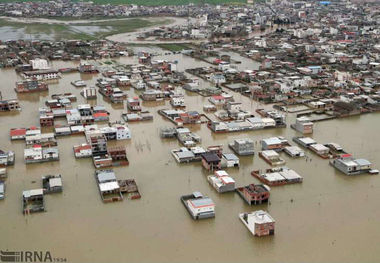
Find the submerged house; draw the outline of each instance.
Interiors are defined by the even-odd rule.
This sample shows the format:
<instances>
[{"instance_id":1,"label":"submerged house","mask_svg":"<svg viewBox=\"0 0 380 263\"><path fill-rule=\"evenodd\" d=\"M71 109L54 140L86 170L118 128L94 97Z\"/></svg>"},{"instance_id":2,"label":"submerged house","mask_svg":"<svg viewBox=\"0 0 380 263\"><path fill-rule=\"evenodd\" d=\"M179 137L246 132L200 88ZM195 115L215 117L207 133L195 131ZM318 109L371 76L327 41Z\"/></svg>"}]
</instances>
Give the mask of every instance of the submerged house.
<instances>
[{"instance_id":1,"label":"submerged house","mask_svg":"<svg viewBox=\"0 0 380 263\"><path fill-rule=\"evenodd\" d=\"M99 168L102 167L112 166L112 158L108 156L107 143L107 139L105 135L96 129L95 131L87 131L86 134L86 138L88 142L91 147L91 149L93 160L95 167Z\"/></svg>"},{"instance_id":2,"label":"submerged house","mask_svg":"<svg viewBox=\"0 0 380 263\"><path fill-rule=\"evenodd\" d=\"M185 147L181 147L180 149L176 149L171 151L171 152L173 156L179 164L180 163L196 161L195 155L192 151Z\"/></svg>"},{"instance_id":3,"label":"submerged house","mask_svg":"<svg viewBox=\"0 0 380 263\"><path fill-rule=\"evenodd\" d=\"M92 155L91 145L87 144L80 144L82 145L77 145L73 147L74 154L75 158L82 158L91 157Z\"/></svg>"},{"instance_id":4,"label":"submerged house","mask_svg":"<svg viewBox=\"0 0 380 263\"><path fill-rule=\"evenodd\" d=\"M219 170L214 172L214 175L211 175L207 177L207 178L209 182L218 192L218 193L222 193L232 191L236 190L235 189L235 180L231 177L230 177L226 171L222 170Z\"/></svg>"},{"instance_id":5,"label":"submerged house","mask_svg":"<svg viewBox=\"0 0 380 263\"><path fill-rule=\"evenodd\" d=\"M322 144L317 143L309 146L309 149L314 152L319 156L325 159L329 158L330 149Z\"/></svg>"},{"instance_id":6,"label":"submerged house","mask_svg":"<svg viewBox=\"0 0 380 263\"><path fill-rule=\"evenodd\" d=\"M11 140L21 140L25 139L27 129L25 128L12 128L10 131L10 136Z\"/></svg>"},{"instance_id":7,"label":"submerged house","mask_svg":"<svg viewBox=\"0 0 380 263\"><path fill-rule=\"evenodd\" d=\"M340 171L347 175L356 175L358 174L370 172L372 169L372 163L365 159L356 159L350 154L344 154L337 158L330 161L330 164Z\"/></svg>"},{"instance_id":8,"label":"submerged house","mask_svg":"<svg viewBox=\"0 0 380 263\"><path fill-rule=\"evenodd\" d=\"M24 150L24 157L26 164L33 163L46 162L51 161L55 161L59 160L59 152L58 148L52 148L54 147L46 148L42 148L41 145L35 145L31 148L27 149Z\"/></svg>"},{"instance_id":9,"label":"submerged house","mask_svg":"<svg viewBox=\"0 0 380 263\"><path fill-rule=\"evenodd\" d=\"M127 157L126 148L122 146L114 146L112 147L108 147L108 153L112 160L112 165L115 166L129 165L129 161Z\"/></svg>"},{"instance_id":10,"label":"submerged house","mask_svg":"<svg viewBox=\"0 0 380 263\"><path fill-rule=\"evenodd\" d=\"M196 134L191 132L188 128L177 128L176 130L176 134L178 141L187 147L191 147L196 146L196 143L198 143L201 141L201 137Z\"/></svg>"},{"instance_id":11,"label":"submerged house","mask_svg":"<svg viewBox=\"0 0 380 263\"><path fill-rule=\"evenodd\" d=\"M275 186L294 183L302 183L303 179L298 173L293 170L288 168L284 166L282 167L268 169L264 172L259 171L261 170L252 171L251 174L253 176L260 180L262 182L270 186Z\"/></svg>"},{"instance_id":12,"label":"submerged house","mask_svg":"<svg viewBox=\"0 0 380 263\"><path fill-rule=\"evenodd\" d=\"M48 80L57 79L61 76L59 76L59 72L55 70L51 70L47 69L46 70L42 70L24 71L23 74L22 74L25 79L31 79L44 80Z\"/></svg>"},{"instance_id":13,"label":"submerged house","mask_svg":"<svg viewBox=\"0 0 380 263\"><path fill-rule=\"evenodd\" d=\"M258 236L274 235L275 227L275 220L266 212L262 210L252 212L248 213L243 213L239 214L239 217L244 224L249 230L253 235Z\"/></svg>"},{"instance_id":14,"label":"submerged house","mask_svg":"<svg viewBox=\"0 0 380 263\"><path fill-rule=\"evenodd\" d=\"M283 150L284 147L289 146L289 144L287 140L283 137L270 137L272 138L267 138L262 140L261 143L263 151L264 150L272 150L279 151Z\"/></svg>"},{"instance_id":15,"label":"submerged house","mask_svg":"<svg viewBox=\"0 0 380 263\"><path fill-rule=\"evenodd\" d=\"M0 112L12 111L21 110L21 108L17 99L5 100L1 100L1 93L0 96Z\"/></svg>"},{"instance_id":16,"label":"submerged house","mask_svg":"<svg viewBox=\"0 0 380 263\"><path fill-rule=\"evenodd\" d=\"M221 158L216 154L211 152L208 152L201 154L202 159L202 163L203 167L207 169L208 171L212 171L221 169Z\"/></svg>"},{"instance_id":17,"label":"submerged house","mask_svg":"<svg viewBox=\"0 0 380 263\"><path fill-rule=\"evenodd\" d=\"M95 65L93 65L86 61L82 61L79 66L78 69L79 72L82 73L97 73L98 71L98 70Z\"/></svg>"},{"instance_id":18,"label":"submerged house","mask_svg":"<svg viewBox=\"0 0 380 263\"><path fill-rule=\"evenodd\" d=\"M36 79L28 79L28 80L16 82L16 84L15 91L18 93L26 93L42 91L47 91L48 89L48 85L44 82L40 82Z\"/></svg>"},{"instance_id":19,"label":"submerged house","mask_svg":"<svg viewBox=\"0 0 380 263\"><path fill-rule=\"evenodd\" d=\"M276 151L272 150L267 150L259 152L259 156L265 160L268 164L273 165L280 165L285 164L285 160L281 158L279 154Z\"/></svg>"},{"instance_id":20,"label":"submerged house","mask_svg":"<svg viewBox=\"0 0 380 263\"><path fill-rule=\"evenodd\" d=\"M110 170L97 170L95 173L96 178L98 185L99 191L102 199L104 203L110 202L121 201L123 200L123 196L122 196L120 187L113 170L109 169Z\"/></svg>"},{"instance_id":21,"label":"submerged house","mask_svg":"<svg viewBox=\"0 0 380 263\"><path fill-rule=\"evenodd\" d=\"M294 157L301 157L305 156L305 152L297 146L287 146L284 148L284 152L288 154L289 156Z\"/></svg>"},{"instance_id":22,"label":"submerged house","mask_svg":"<svg viewBox=\"0 0 380 263\"><path fill-rule=\"evenodd\" d=\"M48 147L55 146L57 145L57 141L55 137L54 133L44 133L40 134L32 135L26 137L25 140L26 145L29 146L35 145L37 144L42 146L43 147Z\"/></svg>"},{"instance_id":23,"label":"submerged house","mask_svg":"<svg viewBox=\"0 0 380 263\"><path fill-rule=\"evenodd\" d=\"M309 137L293 137L293 141L297 143L306 148L308 148L312 145L318 143L315 140Z\"/></svg>"},{"instance_id":24,"label":"submerged house","mask_svg":"<svg viewBox=\"0 0 380 263\"><path fill-rule=\"evenodd\" d=\"M166 96L164 92L160 90L149 89L149 90L144 91L141 95L142 100L147 101L159 101L163 100Z\"/></svg>"},{"instance_id":25,"label":"submerged house","mask_svg":"<svg viewBox=\"0 0 380 263\"><path fill-rule=\"evenodd\" d=\"M7 169L5 168L0 168L0 179L5 179L7 176Z\"/></svg>"},{"instance_id":26,"label":"submerged house","mask_svg":"<svg viewBox=\"0 0 380 263\"><path fill-rule=\"evenodd\" d=\"M138 187L136 181L133 179L127 179L123 180L118 180L118 181L120 188L120 192L123 194L127 194L132 200L141 198L141 195L138 189Z\"/></svg>"},{"instance_id":27,"label":"submerged house","mask_svg":"<svg viewBox=\"0 0 380 263\"><path fill-rule=\"evenodd\" d=\"M324 146L328 147L326 148L329 148L330 154L335 158L345 154L347 154L347 152L345 152L345 151L339 144L331 142L331 143L324 144Z\"/></svg>"},{"instance_id":28,"label":"submerged house","mask_svg":"<svg viewBox=\"0 0 380 263\"><path fill-rule=\"evenodd\" d=\"M224 166L228 168L231 167L238 167L240 166L240 162L238 157L235 154L231 153L223 153L222 156L222 166Z\"/></svg>"},{"instance_id":29,"label":"submerged house","mask_svg":"<svg viewBox=\"0 0 380 263\"><path fill-rule=\"evenodd\" d=\"M2 181L0 181L0 200L3 200L5 197L5 183Z\"/></svg>"},{"instance_id":30,"label":"submerged house","mask_svg":"<svg viewBox=\"0 0 380 263\"><path fill-rule=\"evenodd\" d=\"M101 133L102 133L106 136L107 140L122 140L131 139L131 132L128 126L116 123L109 127L104 127L100 128Z\"/></svg>"},{"instance_id":31,"label":"submerged house","mask_svg":"<svg viewBox=\"0 0 380 263\"><path fill-rule=\"evenodd\" d=\"M40 111L40 115L39 120L41 128L42 127L49 127L54 126L54 116L52 112L46 111Z\"/></svg>"},{"instance_id":32,"label":"submerged house","mask_svg":"<svg viewBox=\"0 0 380 263\"><path fill-rule=\"evenodd\" d=\"M127 101L127 108L131 111L141 111L140 99L139 101L138 97L134 97L132 98L128 98Z\"/></svg>"},{"instance_id":33,"label":"submerged house","mask_svg":"<svg viewBox=\"0 0 380 263\"><path fill-rule=\"evenodd\" d=\"M253 155L254 153L254 144L252 140L247 138L245 139L235 139L234 142L230 143L229 144L228 146L237 154L242 156L249 155Z\"/></svg>"},{"instance_id":34,"label":"submerged house","mask_svg":"<svg viewBox=\"0 0 380 263\"><path fill-rule=\"evenodd\" d=\"M261 185L249 184L249 185L242 187L240 187L236 188L237 193L250 205L254 205L261 204L268 201L270 196L270 189L269 187L265 185Z\"/></svg>"},{"instance_id":35,"label":"submerged house","mask_svg":"<svg viewBox=\"0 0 380 263\"><path fill-rule=\"evenodd\" d=\"M303 134L309 134L313 133L313 126L314 126L313 122L311 122L309 118L302 116L304 117L301 117L297 118L295 124L292 124L291 127L297 131Z\"/></svg>"},{"instance_id":36,"label":"submerged house","mask_svg":"<svg viewBox=\"0 0 380 263\"><path fill-rule=\"evenodd\" d=\"M63 189L61 175L47 175L43 177L42 178L42 182L43 190L44 194L57 193L62 192Z\"/></svg>"},{"instance_id":37,"label":"submerged house","mask_svg":"<svg viewBox=\"0 0 380 263\"><path fill-rule=\"evenodd\" d=\"M0 167L9 166L9 165L13 165L15 160L15 153L12 151L5 152L1 150L0 151Z\"/></svg>"},{"instance_id":38,"label":"submerged house","mask_svg":"<svg viewBox=\"0 0 380 263\"><path fill-rule=\"evenodd\" d=\"M84 98L89 100L90 99L96 99L97 97L97 91L95 87L85 87L80 93Z\"/></svg>"},{"instance_id":39,"label":"submerged house","mask_svg":"<svg viewBox=\"0 0 380 263\"><path fill-rule=\"evenodd\" d=\"M215 105L224 105L226 102L226 98L224 96L220 95L214 95L209 98L209 102L210 102Z\"/></svg>"},{"instance_id":40,"label":"submerged house","mask_svg":"<svg viewBox=\"0 0 380 263\"><path fill-rule=\"evenodd\" d=\"M195 192L193 193L194 194L181 196L181 200L184 205L194 220L209 218L215 217L215 205L211 198L204 196L199 192Z\"/></svg>"},{"instance_id":41,"label":"submerged house","mask_svg":"<svg viewBox=\"0 0 380 263\"><path fill-rule=\"evenodd\" d=\"M41 134L41 131L39 127L31 126L33 127L27 128L14 128L10 129L10 136L11 140L23 140L28 136L34 135Z\"/></svg>"},{"instance_id":42,"label":"submerged house","mask_svg":"<svg viewBox=\"0 0 380 263\"><path fill-rule=\"evenodd\" d=\"M41 212L45 211L44 198L44 196L43 189L35 189L31 190L23 191L23 212L24 214L28 214L37 212Z\"/></svg>"}]
</instances>

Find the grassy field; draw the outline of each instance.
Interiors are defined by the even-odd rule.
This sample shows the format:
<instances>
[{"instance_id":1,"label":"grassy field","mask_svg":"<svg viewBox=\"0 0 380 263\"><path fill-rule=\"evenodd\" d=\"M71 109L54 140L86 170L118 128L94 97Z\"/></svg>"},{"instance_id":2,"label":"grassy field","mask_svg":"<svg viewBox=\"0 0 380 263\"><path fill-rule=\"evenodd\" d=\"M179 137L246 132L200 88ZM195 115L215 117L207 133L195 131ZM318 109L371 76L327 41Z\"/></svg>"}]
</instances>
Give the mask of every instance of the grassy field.
<instances>
[{"instance_id":1,"label":"grassy field","mask_svg":"<svg viewBox=\"0 0 380 263\"><path fill-rule=\"evenodd\" d=\"M157 46L163 49L168 50L174 52L176 52L184 50L190 49L190 47L188 45L180 43L176 44L157 44Z\"/></svg>"},{"instance_id":2,"label":"grassy field","mask_svg":"<svg viewBox=\"0 0 380 263\"><path fill-rule=\"evenodd\" d=\"M148 5L158 6L161 5L182 5L192 3L197 4L202 2L202 0L92 0L94 3L99 4L127 4ZM248 1L244 0L204 0L205 3L214 4L235 3L245 3ZM11 2L15 0L0 0L0 4L2 2ZM20 2L33 1L37 1L35 0L17 0ZM40 0L43 1L49 1L47 0Z\"/></svg>"},{"instance_id":3,"label":"grassy field","mask_svg":"<svg viewBox=\"0 0 380 263\"><path fill-rule=\"evenodd\" d=\"M163 18L158 22L150 22L149 20L137 18L129 19L128 20L122 19L111 21L101 21L89 23L77 23L69 25L61 24L31 23L25 23L9 21L0 18L0 35L3 30L9 31L9 29L16 30L21 30L24 39L35 38L39 39L56 40L67 39L90 40L103 38L115 34L131 32L137 29L154 25L167 23L171 20ZM11 39L20 37L18 34L13 37L7 37Z\"/></svg>"}]
</instances>

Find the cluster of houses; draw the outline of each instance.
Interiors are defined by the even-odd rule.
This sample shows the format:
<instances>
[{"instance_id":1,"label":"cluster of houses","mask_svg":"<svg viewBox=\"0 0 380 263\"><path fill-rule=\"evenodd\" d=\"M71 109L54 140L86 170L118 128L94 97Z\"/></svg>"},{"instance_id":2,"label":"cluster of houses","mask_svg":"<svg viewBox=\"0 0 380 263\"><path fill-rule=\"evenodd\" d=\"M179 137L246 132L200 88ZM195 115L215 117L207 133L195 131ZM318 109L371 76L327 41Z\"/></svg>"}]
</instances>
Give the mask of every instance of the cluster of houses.
<instances>
[{"instance_id":1,"label":"cluster of houses","mask_svg":"<svg viewBox=\"0 0 380 263\"><path fill-rule=\"evenodd\" d=\"M128 4L97 4L91 1L73 2L69 0L59 0L52 2L12 2L0 4L0 14L4 15L17 17L21 16L26 17L51 17L55 18L64 17L83 18L94 17L130 17L145 16L149 15L154 16L175 16L196 15L198 11L202 12L202 9L198 6L193 5L181 6L170 5L168 6L151 6ZM208 9L214 9L214 6L208 6Z\"/></svg>"},{"instance_id":2,"label":"cluster of houses","mask_svg":"<svg viewBox=\"0 0 380 263\"><path fill-rule=\"evenodd\" d=\"M4 100L2 96L2 94L0 91L0 112L17 111L21 110L21 108L17 99L10 99Z\"/></svg>"},{"instance_id":3,"label":"cluster of houses","mask_svg":"<svg viewBox=\"0 0 380 263\"><path fill-rule=\"evenodd\" d=\"M220 170L220 167L207 165L208 168L213 168L215 174L207 176L207 179L210 184L218 193L237 192L245 202L251 205L259 205L269 201L270 193L270 189L268 185L252 184L241 187L236 187L234 179L224 170ZM193 194L181 196L181 200L187 210L194 220L216 217L215 216L215 202L210 198L201 194L200 192L193 192ZM239 215L239 217L254 236L258 236L273 235L275 220L266 212L261 210L248 213L243 213ZM218 156L215 152L209 151L202 155L202 161L206 167L205 162L209 164L216 162ZM262 220L262 217L266 217L266 220Z\"/></svg>"},{"instance_id":4,"label":"cluster of houses","mask_svg":"<svg viewBox=\"0 0 380 263\"><path fill-rule=\"evenodd\" d=\"M86 127L85 133L86 143L80 144L73 147L74 154L76 158L81 158L92 157L93 163L96 168L101 168L124 165L128 165L129 163L125 147L119 146L108 146L108 140L120 140L131 139L131 134L129 129L127 126L117 123L101 128L94 126Z\"/></svg>"},{"instance_id":5,"label":"cluster of houses","mask_svg":"<svg viewBox=\"0 0 380 263\"><path fill-rule=\"evenodd\" d=\"M15 159L15 153L12 151L6 151L0 150L0 200L4 199L5 197L5 188L6 190L5 182L7 178L7 167L10 166L14 165Z\"/></svg>"},{"instance_id":6,"label":"cluster of houses","mask_svg":"<svg viewBox=\"0 0 380 263\"><path fill-rule=\"evenodd\" d=\"M283 7L290 4L286 1L281 1L281 3L274 3L274 1L267 3L249 3L246 5L218 5L214 6L210 5L195 6L191 4L187 6L178 6L178 9L184 10L188 17L193 18L184 25L176 25L169 27L162 27L153 29L140 34L139 39L172 40L180 40L184 41L206 39L223 39L247 37L251 35L255 32L263 30L276 24L287 24L296 22L301 19L295 13Z\"/></svg>"},{"instance_id":7,"label":"cluster of houses","mask_svg":"<svg viewBox=\"0 0 380 263\"><path fill-rule=\"evenodd\" d=\"M227 154L223 153L223 146L210 146L206 150L199 146L195 147L184 147L178 150L173 150L172 154L178 162L201 161L202 167L214 173L206 177L211 186L219 193L236 192L250 205L261 204L269 200L270 192L269 186L276 186L303 182L303 177L294 170L284 166L285 162L278 153L284 151L290 156L295 158L305 156L305 152L297 146L293 146L283 137L272 137L261 140L261 145L262 151L259 152L259 156L272 166L264 171L258 170L251 171L251 175L263 183L262 185L251 184L243 187L236 187L234 179L226 171L222 169L222 162L224 158L232 160L236 160L234 164L229 166L225 163L223 167L239 167L239 158L234 154ZM295 137L293 140L302 146L311 150L324 158L326 153L330 159L330 164L340 171L348 175L353 175L368 172L372 174L379 173L371 168L371 163L364 159L356 159L351 155L346 153L337 143L319 144L309 137ZM200 192L195 192L191 195L182 196L181 199L191 216L195 219L199 219L215 217L215 203L208 197L203 196ZM266 211L255 211L250 213L242 213L239 216L242 221L253 234L258 236L274 234L274 220ZM236 139L228 146L238 155L254 155L254 142L248 138L243 139Z\"/></svg>"},{"instance_id":8,"label":"cluster of houses","mask_svg":"<svg viewBox=\"0 0 380 263\"><path fill-rule=\"evenodd\" d=\"M40 127L34 127L27 128L12 128L10 131L10 136L11 140L25 140L26 147L24 150L24 160L26 164L46 162L55 161L59 161L59 151L57 147L57 142L56 137L54 133L42 133Z\"/></svg>"},{"instance_id":9,"label":"cluster of houses","mask_svg":"<svg viewBox=\"0 0 380 263\"><path fill-rule=\"evenodd\" d=\"M215 85L219 85L243 94L263 103L277 103L276 107L283 111L294 112L299 105L304 106L302 116L308 112L323 112L330 116L323 118L343 117L380 110L379 85L379 55L380 49L377 43L379 29L375 22L378 16L371 2L361 6L344 1L340 2L334 2L328 5L321 5L318 1L311 3L304 2L300 3L281 1L275 8L277 13L285 12L287 17L293 21L290 25L282 26L271 33L260 36L244 36L239 38L217 39L200 44L192 50L193 55L203 53L198 57L214 66L189 69L188 72ZM261 64L258 68L238 70L227 55L217 55L232 50ZM307 125L296 125L298 130L303 133L310 133L310 124L305 120L299 119ZM310 122L321 120L318 117L310 116ZM277 9L281 6L281 12Z\"/></svg>"},{"instance_id":10,"label":"cluster of houses","mask_svg":"<svg viewBox=\"0 0 380 263\"><path fill-rule=\"evenodd\" d=\"M58 77L60 73L66 73L76 71L84 72L89 70L85 63L81 67L75 68L61 68L57 70L51 70L46 60L62 60L67 61L69 60L76 61L92 59L111 58L132 55L133 53L125 44L103 40L94 40L90 41L74 40L51 41L43 40L8 40L6 41L0 41L0 67L13 67L24 76L30 77L34 76L39 77L43 77L47 79L54 79ZM36 70L38 74L36 75Z\"/></svg>"},{"instance_id":11,"label":"cluster of houses","mask_svg":"<svg viewBox=\"0 0 380 263\"><path fill-rule=\"evenodd\" d=\"M318 143L313 139L309 137L294 137L293 141L297 143L303 147L313 152L323 159L330 159L329 164L331 165L339 171L347 175L356 175L366 173L373 174L377 174L380 172L378 170L373 168L371 162L365 159L361 158L355 158L350 154L345 151L339 144L335 143L328 143L324 144Z\"/></svg>"},{"instance_id":12,"label":"cluster of houses","mask_svg":"<svg viewBox=\"0 0 380 263\"><path fill-rule=\"evenodd\" d=\"M183 147L170 151L177 163L198 162L208 172L207 181L218 193L235 192L249 205L258 205L270 201L270 187L303 182L302 176L285 165L282 152L294 158L304 158L306 149L325 159L330 159L330 164L343 174L378 173L368 160L355 158L336 143L320 144L307 135L313 133L314 122L326 119L356 115L380 110L380 81L379 13L368 4L358 5L346 1L332 2L299 2L261 3L249 5L146 7L131 5L97 5L90 2L61 1L13 3L0 4L0 14L16 16L110 16L171 15L192 17L186 26L164 27L147 31L140 35L139 39L209 39L203 43L194 42L191 50L184 50L183 54L198 58L211 65L185 70L195 78L177 70L177 61L155 59L152 53L141 51L137 53L138 64L99 67L83 60L77 68L50 69L48 59L74 60L116 57L131 54L125 45L104 40L90 41L8 41L0 44L0 65L13 67L25 79L16 83L15 92L20 93L49 90L47 82L74 71L86 74L101 74L94 87L88 87L83 80L73 82L74 87L83 87L81 94L87 99L96 98L97 92L113 103L126 104L126 110L120 117L126 122L152 120L154 116L142 109L141 101L170 101L171 109L161 107L158 113L176 126L161 129L161 138L176 138ZM131 130L123 122L109 123L109 114L104 106L89 104L71 105L77 100L73 94L53 94L39 110L39 123L41 127L54 127L54 132L44 133L37 127L10 129L10 139L25 141L24 159L27 164L59 160L57 137L83 133L86 142L72 147L75 158L91 158L96 169L95 178L103 202L121 201L126 193L133 199L140 197L136 182L132 179L119 180L110 167L129 164L125 146L109 146L108 141L131 139ZM250 173L262 183L237 186L234 178L228 174L228 168L240 168L240 158L248 158L255 154L255 143L249 136L228 142L229 150L225 152L223 145L201 146L201 137L185 126L206 124L212 132L233 132L286 127L286 113L296 113L296 120L289 126L302 135L292 138L300 147L290 144L286 138L280 136L261 139L258 155L271 167L264 170L255 170ZM23 213L45 211L44 194L62 191L61 175L50 175L42 178L42 188L23 191ZM275 221L267 212L260 210L239 214L240 220L255 236L274 235ZM193 219L215 218L215 202L198 191L180 198ZM232 92L241 94L264 104L273 104L273 110L258 109L254 114L242 108L242 104L234 99ZM208 97L207 104L203 105L204 114L186 107L183 89ZM5 167L14 163L15 156L12 151L0 151L0 200L5 196ZM234 52L247 59L258 62L259 66L249 69L239 69L226 51ZM4 100L0 98L0 111L20 110L17 100ZM133 87L140 96L128 97L123 90ZM211 85L206 88L200 87L198 77ZM67 125L56 125L56 118L66 119ZM254 34L267 28L268 34ZM212 120L209 113L217 120Z\"/></svg>"},{"instance_id":13,"label":"cluster of houses","mask_svg":"<svg viewBox=\"0 0 380 263\"><path fill-rule=\"evenodd\" d=\"M96 170L95 175L96 181L98 185L99 191L102 201L106 203L110 202L121 201L124 199L124 195L130 196L130 199L137 199L141 197L140 193L139 193L137 185L134 179L128 179L118 180L113 170L111 168L106 170Z\"/></svg>"},{"instance_id":14,"label":"cluster of houses","mask_svg":"<svg viewBox=\"0 0 380 263\"><path fill-rule=\"evenodd\" d=\"M42 177L42 188L27 190L23 191L22 196L23 210L23 214L29 214L38 212L42 212L46 211L45 206L45 201L44 197L48 194L61 193L63 190L63 186L62 179L60 174L56 175L47 175Z\"/></svg>"},{"instance_id":15,"label":"cluster of houses","mask_svg":"<svg viewBox=\"0 0 380 263\"><path fill-rule=\"evenodd\" d=\"M120 140L131 139L131 132L128 126L120 122L113 123L103 126L99 126L94 122L100 122L107 123L109 120L109 115L104 106L99 105L91 106L88 104L82 104L72 107L72 102L76 101L76 97L70 94L54 94L51 99L45 102L46 107L39 109L40 114L39 121L41 127L54 127L54 132L42 133L40 127L20 128L13 128L9 131L11 140L24 140L26 144L26 148L24 151L24 158L26 163L35 163L59 160L59 152L57 147L57 137L79 134L85 135L87 143L82 145L74 146L74 154L76 158L88 157L92 157L95 167L106 167L118 165L127 165L128 161L125 148L121 147L107 147L107 141L112 140ZM55 118L66 119L67 125L55 125Z\"/></svg>"},{"instance_id":16,"label":"cluster of houses","mask_svg":"<svg viewBox=\"0 0 380 263\"><path fill-rule=\"evenodd\" d=\"M76 96L69 94L53 94L51 100L47 100L45 103L46 107L39 108L39 121L41 127L54 127L55 135L60 136L83 133L85 129L84 125L91 125L95 123L109 121L109 113L103 105L96 105L92 106L89 104L80 104L73 108L72 102L76 102ZM68 125L55 125L55 119L65 119Z\"/></svg>"}]
</instances>

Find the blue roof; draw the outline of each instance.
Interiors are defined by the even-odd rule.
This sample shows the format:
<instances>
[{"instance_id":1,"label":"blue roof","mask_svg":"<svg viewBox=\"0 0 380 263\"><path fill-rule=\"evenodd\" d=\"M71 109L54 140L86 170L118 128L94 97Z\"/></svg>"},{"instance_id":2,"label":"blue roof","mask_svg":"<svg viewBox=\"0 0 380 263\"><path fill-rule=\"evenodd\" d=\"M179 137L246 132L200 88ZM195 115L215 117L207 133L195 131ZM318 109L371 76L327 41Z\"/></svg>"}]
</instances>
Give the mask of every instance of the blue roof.
<instances>
[{"instance_id":1,"label":"blue roof","mask_svg":"<svg viewBox=\"0 0 380 263\"><path fill-rule=\"evenodd\" d=\"M206 206L213 205L214 205L214 203L211 198L205 197L207 198L203 198L195 199L191 200L192 204L196 207Z\"/></svg>"}]
</instances>

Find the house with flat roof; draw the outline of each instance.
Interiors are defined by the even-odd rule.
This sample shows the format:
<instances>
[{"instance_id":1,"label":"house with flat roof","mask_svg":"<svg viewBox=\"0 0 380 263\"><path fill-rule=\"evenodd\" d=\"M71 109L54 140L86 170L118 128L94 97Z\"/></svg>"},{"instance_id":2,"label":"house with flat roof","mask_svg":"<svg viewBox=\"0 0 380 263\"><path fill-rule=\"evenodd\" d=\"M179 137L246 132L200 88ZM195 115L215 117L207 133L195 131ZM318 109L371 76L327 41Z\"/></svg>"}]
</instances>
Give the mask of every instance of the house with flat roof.
<instances>
[{"instance_id":1,"label":"house with flat roof","mask_svg":"<svg viewBox=\"0 0 380 263\"><path fill-rule=\"evenodd\" d=\"M222 170L219 170L214 172L214 175L211 175L207 177L207 178L209 182L218 192L218 193L222 193L232 191L236 190L235 189L235 180L231 177L230 177L226 171Z\"/></svg>"},{"instance_id":2,"label":"house with flat roof","mask_svg":"<svg viewBox=\"0 0 380 263\"><path fill-rule=\"evenodd\" d=\"M193 192L193 194L189 195L185 195L181 197L181 200L184 205L189 212L193 219L197 220L200 219L210 218L215 217L215 205L212 199L206 196L204 196L199 192Z\"/></svg>"},{"instance_id":3,"label":"house with flat roof","mask_svg":"<svg viewBox=\"0 0 380 263\"><path fill-rule=\"evenodd\" d=\"M236 188L237 193L250 205L254 205L261 204L268 201L270 196L270 188L266 185L253 184L249 184L249 185L242 187L240 187Z\"/></svg>"},{"instance_id":4,"label":"house with flat roof","mask_svg":"<svg viewBox=\"0 0 380 263\"><path fill-rule=\"evenodd\" d=\"M249 230L253 235L258 236L274 235L275 227L275 220L266 212L262 210L257 210L259 211L255 211L248 213L243 213L239 214L239 217L244 224Z\"/></svg>"},{"instance_id":5,"label":"house with flat roof","mask_svg":"<svg viewBox=\"0 0 380 263\"><path fill-rule=\"evenodd\" d=\"M113 170L111 169L107 169L109 170L96 170L95 175L97 181L100 194L103 202L107 203L110 202L121 201L123 200L123 196L122 196L120 187L115 174Z\"/></svg>"},{"instance_id":6,"label":"house with flat roof","mask_svg":"<svg viewBox=\"0 0 380 263\"><path fill-rule=\"evenodd\" d=\"M202 166L209 171L212 171L221 169L221 158L216 154L211 152L208 152L201 154L202 160Z\"/></svg>"},{"instance_id":7,"label":"house with flat roof","mask_svg":"<svg viewBox=\"0 0 380 263\"><path fill-rule=\"evenodd\" d=\"M350 154L344 154L339 157L330 161L330 164L340 171L347 175L355 175L369 172L372 168L372 163L365 159L356 159Z\"/></svg>"}]
</instances>

